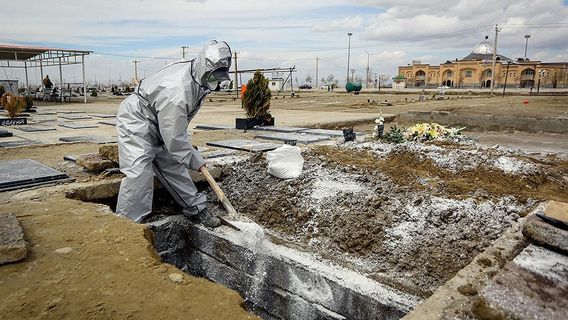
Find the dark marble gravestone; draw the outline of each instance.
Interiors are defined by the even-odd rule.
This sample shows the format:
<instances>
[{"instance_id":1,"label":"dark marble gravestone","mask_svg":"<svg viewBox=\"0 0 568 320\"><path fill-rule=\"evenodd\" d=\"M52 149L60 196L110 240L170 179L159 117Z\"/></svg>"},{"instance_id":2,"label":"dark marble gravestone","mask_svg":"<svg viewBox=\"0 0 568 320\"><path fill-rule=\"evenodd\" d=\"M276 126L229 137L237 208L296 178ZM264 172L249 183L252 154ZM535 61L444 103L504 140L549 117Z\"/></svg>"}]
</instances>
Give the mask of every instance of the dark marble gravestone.
<instances>
[{"instance_id":1,"label":"dark marble gravestone","mask_svg":"<svg viewBox=\"0 0 568 320\"><path fill-rule=\"evenodd\" d=\"M288 133L268 132L255 136L255 138L261 139L281 141L283 142L290 141L295 141L298 143L302 143L306 144L311 143L318 142L330 139L329 136L309 134L297 133Z\"/></svg>"},{"instance_id":2,"label":"dark marble gravestone","mask_svg":"<svg viewBox=\"0 0 568 320\"><path fill-rule=\"evenodd\" d=\"M291 133L306 130L309 128L297 127L288 127L268 126L262 126L258 127L255 127L249 130L265 131L272 132L276 132Z\"/></svg>"},{"instance_id":3,"label":"dark marble gravestone","mask_svg":"<svg viewBox=\"0 0 568 320\"><path fill-rule=\"evenodd\" d=\"M247 151L252 152L261 152L273 150L281 146L280 144L269 143L256 141L252 140L224 140L220 141L208 142L207 145L212 146L231 149Z\"/></svg>"},{"instance_id":4,"label":"dark marble gravestone","mask_svg":"<svg viewBox=\"0 0 568 320\"><path fill-rule=\"evenodd\" d=\"M195 129L202 130L221 130L234 129L234 127L223 125L216 125L200 124L195 127Z\"/></svg>"},{"instance_id":5,"label":"dark marble gravestone","mask_svg":"<svg viewBox=\"0 0 568 320\"><path fill-rule=\"evenodd\" d=\"M72 129L81 129L94 128L98 128L98 125L77 124L75 124L77 123L63 123L65 124L60 124L59 126Z\"/></svg>"},{"instance_id":6,"label":"dark marble gravestone","mask_svg":"<svg viewBox=\"0 0 568 320\"><path fill-rule=\"evenodd\" d=\"M0 162L0 191L12 190L32 186L48 183L61 180L69 179L69 175L55 170L31 159L19 159L17 160L4 161Z\"/></svg>"},{"instance_id":7,"label":"dark marble gravestone","mask_svg":"<svg viewBox=\"0 0 568 320\"><path fill-rule=\"evenodd\" d=\"M27 125L25 126L21 126L15 127L15 129L26 132L33 132L48 131L52 131L57 129L55 127L41 126L33 126Z\"/></svg>"}]
</instances>

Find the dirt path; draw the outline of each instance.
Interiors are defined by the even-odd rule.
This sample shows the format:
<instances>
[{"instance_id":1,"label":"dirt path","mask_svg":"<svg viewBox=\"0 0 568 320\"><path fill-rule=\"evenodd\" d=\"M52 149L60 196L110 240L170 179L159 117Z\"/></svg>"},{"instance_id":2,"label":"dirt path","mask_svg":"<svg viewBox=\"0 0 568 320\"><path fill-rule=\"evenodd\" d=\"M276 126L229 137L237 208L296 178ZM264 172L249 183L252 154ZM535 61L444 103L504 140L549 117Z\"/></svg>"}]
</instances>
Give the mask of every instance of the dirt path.
<instances>
[{"instance_id":1,"label":"dirt path","mask_svg":"<svg viewBox=\"0 0 568 320\"><path fill-rule=\"evenodd\" d=\"M29 247L29 257L22 262L0 266L0 319L127 319L182 319L254 319L241 306L242 300L237 293L204 279L191 277L172 266L160 262L149 241L151 234L144 226L112 215L106 206L64 199L63 192L65 185L25 191L4 193L0 195L2 211L15 213L23 227Z\"/></svg>"}]
</instances>

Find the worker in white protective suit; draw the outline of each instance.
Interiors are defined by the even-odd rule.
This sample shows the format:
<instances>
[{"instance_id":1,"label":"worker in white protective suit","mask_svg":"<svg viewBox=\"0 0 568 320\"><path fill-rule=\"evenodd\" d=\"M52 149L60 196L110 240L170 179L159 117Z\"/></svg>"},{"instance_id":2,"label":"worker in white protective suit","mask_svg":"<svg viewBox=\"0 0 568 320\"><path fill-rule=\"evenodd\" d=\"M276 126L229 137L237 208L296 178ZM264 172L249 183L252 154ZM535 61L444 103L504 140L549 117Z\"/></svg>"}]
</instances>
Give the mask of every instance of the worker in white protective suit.
<instances>
[{"instance_id":1,"label":"worker in white protective suit","mask_svg":"<svg viewBox=\"0 0 568 320\"><path fill-rule=\"evenodd\" d=\"M183 208L183 213L195 222L200 223L208 227L218 227L222 222L207 210L206 196L198 192L189 175L188 169L199 170L206 164L203 158L191 145L187 131L188 124L200 109L203 99L211 90L215 90L223 80L230 80L228 72L231 64L231 50L227 43L212 41L201 50L196 60L183 60L166 66L155 74L141 80L133 94L124 100L119 107L116 124L118 135L118 147L121 172L125 174L120 187L116 213L140 223L152 210L154 175Z\"/></svg>"}]
</instances>

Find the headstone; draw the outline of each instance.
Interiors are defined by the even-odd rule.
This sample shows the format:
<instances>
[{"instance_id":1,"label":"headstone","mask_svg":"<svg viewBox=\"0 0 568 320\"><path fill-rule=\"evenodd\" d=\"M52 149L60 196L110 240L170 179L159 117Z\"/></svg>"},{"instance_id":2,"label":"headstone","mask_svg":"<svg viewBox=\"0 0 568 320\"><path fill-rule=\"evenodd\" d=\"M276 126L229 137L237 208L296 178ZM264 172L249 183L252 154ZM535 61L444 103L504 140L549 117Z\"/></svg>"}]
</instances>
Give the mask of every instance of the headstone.
<instances>
[{"instance_id":1,"label":"headstone","mask_svg":"<svg viewBox=\"0 0 568 320\"><path fill-rule=\"evenodd\" d=\"M92 119L92 117L86 115L74 114L60 114L59 117L62 118L70 120L81 120Z\"/></svg>"},{"instance_id":2,"label":"headstone","mask_svg":"<svg viewBox=\"0 0 568 320\"><path fill-rule=\"evenodd\" d=\"M318 129L305 129L307 130L302 130L301 133L305 133L317 135L321 135L337 137L343 137L343 132L340 130L336 130Z\"/></svg>"},{"instance_id":3,"label":"headstone","mask_svg":"<svg viewBox=\"0 0 568 320\"><path fill-rule=\"evenodd\" d=\"M6 130L4 130L0 129L0 137L12 137L13 135L12 133Z\"/></svg>"},{"instance_id":4,"label":"headstone","mask_svg":"<svg viewBox=\"0 0 568 320\"><path fill-rule=\"evenodd\" d=\"M48 183L59 180L68 179L69 177L67 174L57 171L33 160L29 159L19 159L17 160L4 161L0 162L0 191L3 191L17 189L25 187Z\"/></svg>"},{"instance_id":5,"label":"headstone","mask_svg":"<svg viewBox=\"0 0 568 320\"><path fill-rule=\"evenodd\" d=\"M295 141L298 143L302 143L306 144L311 143L318 142L330 139L330 136L318 135L313 134L297 133L279 133L275 132L273 133L269 132L271 133L266 133L255 136L255 138L261 139L281 141L283 142L290 141ZM340 136L343 136L342 132Z\"/></svg>"},{"instance_id":6,"label":"headstone","mask_svg":"<svg viewBox=\"0 0 568 320\"><path fill-rule=\"evenodd\" d=\"M204 130L221 130L234 129L234 127L223 125L212 125L204 124L200 124L196 126L195 129Z\"/></svg>"},{"instance_id":7,"label":"headstone","mask_svg":"<svg viewBox=\"0 0 568 320\"><path fill-rule=\"evenodd\" d=\"M100 121L97 123L101 124L113 126L116 126L116 120L106 120L104 121Z\"/></svg>"},{"instance_id":8,"label":"headstone","mask_svg":"<svg viewBox=\"0 0 568 320\"><path fill-rule=\"evenodd\" d=\"M0 147L2 148L6 148L23 146L36 145L41 144L43 143L39 141L29 140L20 140L18 141L14 141L0 142Z\"/></svg>"},{"instance_id":9,"label":"headstone","mask_svg":"<svg viewBox=\"0 0 568 320\"><path fill-rule=\"evenodd\" d=\"M116 139L100 136L70 136L66 137L60 137L59 140L65 142L89 142L101 144L111 143L115 143Z\"/></svg>"},{"instance_id":10,"label":"headstone","mask_svg":"<svg viewBox=\"0 0 568 320\"><path fill-rule=\"evenodd\" d=\"M204 158L209 159L217 158L232 155L234 154L238 151L234 150L229 150L223 149L225 150L213 150L202 152L201 153Z\"/></svg>"},{"instance_id":11,"label":"headstone","mask_svg":"<svg viewBox=\"0 0 568 320\"><path fill-rule=\"evenodd\" d=\"M60 124L59 126L72 129L83 129L94 128L98 128L98 125L93 125L79 124L67 123L63 123L65 124Z\"/></svg>"},{"instance_id":12,"label":"headstone","mask_svg":"<svg viewBox=\"0 0 568 320\"><path fill-rule=\"evenodd\" d=\"M220 141L209 142L205 143L209 146L212 146L231 149L247 151L252 152L260 152L273 150L281 146L280 144L268 143L251 140L224 140Z\"/></svg>"},{"instance_id":13,"label":"headstone","mask_svg":"<svg viewBox=\"0 0 568 320\"><path fill-rule=\"evenodd\" d=\"M27 254L27 245L24 237L23 230L14 214L10 213L0 213L0 265L6 263L19 261L26 258Z\"/></svg>"},{"instance_id":14,"label":"headstone","mask_svg":"<svg viewBox=\"0 0 568 320\"><path fill-rule=\"evenodd\" d=\"M308 128L296 127L288 127L268 126L258 126L260 127L255 127L249 130L267 131L272 132L279 132L290 133L297 132L305 130L308 130Z\"/></svg>"},{"instance_id":15,"label":"headstone","mask_svg":"<svg viewBox=\"0 0 568 320\"><path fill-rule=\"evenodd\" d=\"M35 126L27 125L25 126L21 126L15 127L15 129L26 132L33 132L48 131L52 131L57 129L53 127L41 126Z\"/></svg>"},{"instance_id":16,"label":"headstone","mask_svg":"<svg viewBox=\"0 0 568 320\"><path fill-rule=\"evenodd\" d=\"M109 114L90 114L90 116L101 118L115 118L116 116L117 115Z\"/></svg>"}]
</instances>

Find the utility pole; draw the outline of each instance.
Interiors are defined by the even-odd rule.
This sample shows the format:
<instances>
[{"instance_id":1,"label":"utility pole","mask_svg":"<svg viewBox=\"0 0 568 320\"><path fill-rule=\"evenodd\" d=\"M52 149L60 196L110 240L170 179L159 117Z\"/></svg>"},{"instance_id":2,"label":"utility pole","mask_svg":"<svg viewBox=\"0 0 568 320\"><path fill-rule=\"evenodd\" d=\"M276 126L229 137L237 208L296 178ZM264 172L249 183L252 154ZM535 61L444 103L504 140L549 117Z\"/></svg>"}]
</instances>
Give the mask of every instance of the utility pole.
<instances>
[{"instance_id":1,"label":"utility pole","mask_svg":"<svg viewBox=\"0 0 568 320\"><path fill-rule=\"evenodd\" d=\"M235 73L234 88L236 93L236 97L238 100L239 96L239 92L238 79L238 75L237 58L237 53L235 50L234 55L234 61Z\"/></svg>"},{"instance_id":2,"label":"utility pole","mask_svg":"<svg viewBox=\"0 0 568 320\"><path fill-rule=\"evenodd\" d=\"M137 64L141 61L137 60L133 60L132 62L134 63L134 76L136 81L138 81L138 73Z\"/></svg>"},{"instance_id":3,"label":"utility pole","mask_svg":"<svg viewBox=\"0 0 568 320\"><path fill-rule=\"evenodd\" d=\"M532 36L527 34L527 35L524 36L526 41L525 46L524 54L524 58L526 61L527 57L528 40Z\"/></svg>"},{"instance_id":4,"label":"utility pole","mask_svg":"<svg viewBox=\"0 0 568 320\"><path fill-rule=\"evenodd\" d=\"M370 76L369 71L370 73L370 55L365 49L365 53L367 54L368 59L367 59L366 76L366 88L369 88L369 84Z\"/></svg>"},{"instance_id":5,"label":"utility pole","mask_svg":"<svg viewBox=\"0 0 568 320\"><path fill-rule=\"evenodd\" d=\"M316 66L315 79L316 80L315 85L316 88L319 88L318 83L318 79L319 63L319 59L321 58L317 57L315 58L316 62Z\"/></svg>"},{"instance_id":6,"label":"utility pole","mask_svg":"<svg viewBox=\"0 0 568 320\"><path fill-rule=\"evenodd\" d=\"M349 81L350 63L350 41L352 34L350 31L347 35L348 35L348 55L347 66L347 70L346 83L350 82Z\"/></svg>"},{"instance_id":7,"label":"utility pole","mask_svg":"<svg viewBox=\"0 0 568 320\"><path fill-rule=\"evenodd\" d=\"M188 46L183 46L181 47L182 49L182 57L184 60L186 56L185 54L185 50L189 48Z\"/></svg>"},{"instance_id":8,"label":"utility pole","mask_svg":"<svg viewBox=\"0 0 568 320\"><path fill-rule=\"evenodd\" d=\"M505 92L508 78L509 69L510 65L510 61L507 61L506 75L504 83L503 93L503 97L505 96Z\"/></svg>"},{"instance_id":9,"label":"utility pole","mask_svg":"<svg viewBox=\"0 0 568 320\"><path fill-rule=\"evenodd\" d=\"M492 78L490 90L491 96L493 96L494 89L495 85L496 74L497 74L495 69L496 67L497 44L498 37L498 33L499 33L501 29L497 27L499 26L495 24L495 33L494 46L493 50L494 50L493 54L492 71Z\"/></svg>"}]
</instances>

